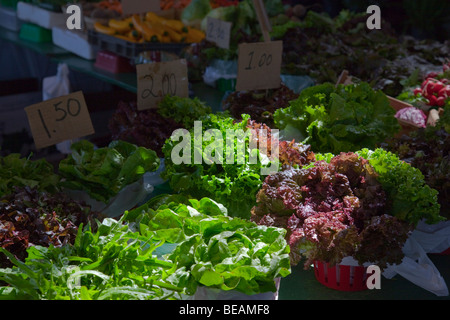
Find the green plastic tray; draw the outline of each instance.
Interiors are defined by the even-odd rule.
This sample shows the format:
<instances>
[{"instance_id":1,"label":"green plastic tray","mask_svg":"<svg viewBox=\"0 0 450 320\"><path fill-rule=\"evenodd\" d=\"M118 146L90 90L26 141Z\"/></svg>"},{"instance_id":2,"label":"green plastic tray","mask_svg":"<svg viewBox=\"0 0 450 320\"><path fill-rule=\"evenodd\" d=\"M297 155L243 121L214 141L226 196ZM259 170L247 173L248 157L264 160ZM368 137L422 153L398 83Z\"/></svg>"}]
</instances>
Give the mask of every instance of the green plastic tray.
<instances>
[{"instance_id":1,"label":"green plastic tray","mask_svg":"<svg viewBox=\"0 0 450 320\"><path fill-rule=\"evenodd\" d=\"M20 31L19 36L21 39L40 43L51 42L52 42L52 30L43 28L37 25L29 23L24 23L21 27Z\"/></svg>"},{"instance_id":2,"label":"green plastic tray","mask_svg":"<svg viewBox=\"0 0 450 320\"><path fill-rule=\"evenodd\" d=\"M233 91L235 91L236 80L235 78L227 79L221 78L216 81L217 88L222 92Z\"/></svg>"}]
</instances>

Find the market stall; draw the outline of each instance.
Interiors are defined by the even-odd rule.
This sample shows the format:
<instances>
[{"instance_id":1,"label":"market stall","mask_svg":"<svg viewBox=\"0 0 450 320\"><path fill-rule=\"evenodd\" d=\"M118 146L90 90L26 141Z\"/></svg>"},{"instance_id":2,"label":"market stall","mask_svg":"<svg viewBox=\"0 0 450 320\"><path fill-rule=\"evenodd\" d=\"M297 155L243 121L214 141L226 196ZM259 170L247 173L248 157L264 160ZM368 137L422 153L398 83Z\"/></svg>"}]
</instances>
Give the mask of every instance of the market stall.
<instances>
[{"instance_id":1,"label":"market stall","mask_svg":"<svg viewBox=\"0 0 450 320\"><path fill-rule=\"evenodd\" d=\"M10 57L15 51L18 67L12 59L1 59L3 90L0 97L0 300L163 300L194 301L359 299L364 300L447 300L450 275L450 207L448 202L450 178L450 37L418 36L416 32L385 19L392 8L381 5L381 30L367 27L371 14L342 4L338 11L326 1L292 3L274 0L213 1L207 0L143 2L106 0L98 1L1 1L0 57ZM12 89L11 83L25 84L25 79L15 79L10 68L27 72L28 88ZM444 24L450 5L440 3L439 10L443 12L442 32L449 34ZM35 58L46 66L27 71Z\"/></svg>"}]
</instances>

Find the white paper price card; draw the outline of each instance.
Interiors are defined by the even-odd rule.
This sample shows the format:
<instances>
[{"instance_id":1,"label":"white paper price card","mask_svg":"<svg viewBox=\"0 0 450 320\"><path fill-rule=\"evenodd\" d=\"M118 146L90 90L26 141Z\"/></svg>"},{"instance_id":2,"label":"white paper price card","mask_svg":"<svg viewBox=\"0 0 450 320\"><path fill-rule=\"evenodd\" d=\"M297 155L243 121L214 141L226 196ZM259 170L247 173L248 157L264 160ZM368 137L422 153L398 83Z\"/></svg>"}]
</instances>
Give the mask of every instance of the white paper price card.
<instances>
[{"instance_id":1,"label":"white paper price card","mask_svg":"<svg viewBox=\"0 0 450 320\"><path fill-rule=\"evenodd\" d=\"M238 70L236 84L236 91L271 89L280 87L281 83L281 79L280 75L281 71L282 51L282 41L269 41L271 42L245 43L240 44L238 50Z\"/></svg>"},{"instance_id":2,"label":"white paper price card","mask_svg":"<svg viewBox=\"0 0 450 320\"><path fill-rule=\"evenodd\" d=\"M225 49L229 49L230 38L230 34L232 23L218 19L216 19L211 17L207 17L206 40L213 42L219 47Z\"/></svg>"},{"instance_id":3,"label":"white paper price card","mask_svg":"<svg viewBox=\"0 0 450 320\"><path fill-rule=\"evenodd\" d=\"M187 63L185 59L180 59L178 60L163 62L156 62L145 64L139 64L136 66L137 70L137 106L138 110L157 108L158 103L167 95L183 97L189 97Z\"/></svg>"},{"instance_id":4,"label":"white paper price card","mask_svg":"<svg viewBox=\"0 0 450 320\"><path fill-rule=\"evenodd\" d=\"M37 150L49 146L65 141L87 136L95 133L87 106L82 91L44 101L27 107L25 109L28 119Z\"/></svg>"},{"instance_id":5,"label":"white paper price card","mask_svg":"<svg viewBox=\"0 0 450 320\"><path fill-rule=\"evenodd\" d=\"M128 14L137 14L149 12L156 12L154 13L161 11L160 8L160 1L158 0L121 0L121 5L123 14L127 15Z\"/></svg>"}]
</instances>

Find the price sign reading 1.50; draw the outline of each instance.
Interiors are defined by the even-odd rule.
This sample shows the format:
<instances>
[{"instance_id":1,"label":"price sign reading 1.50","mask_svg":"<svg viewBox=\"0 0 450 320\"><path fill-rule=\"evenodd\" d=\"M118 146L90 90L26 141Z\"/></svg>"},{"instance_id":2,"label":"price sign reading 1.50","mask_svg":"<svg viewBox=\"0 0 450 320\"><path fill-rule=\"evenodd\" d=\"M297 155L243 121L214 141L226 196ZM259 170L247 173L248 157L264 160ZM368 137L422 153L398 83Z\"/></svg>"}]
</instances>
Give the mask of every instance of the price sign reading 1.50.
<instances>
[{"instance_id":1,"label":"price sign reading 1.50","mask_svg":"<svg viewBox=\"0 0 450 320\"><path fill-rule=\"evenodd\" d=\"M25 108L36 147L38 149L46 147L65 141L89 135L95 133L84 97L81 91L64 96L48 100Z\"/></svg>"},{"instance_id":2,"label":"price sign reading 1.50","mask_svg":"<svg viewBox=\"0 0 450 320\"><path fill-rule=\"evenodd\" d=\"M138 79L137 88L137 106L139 110L154 108L156 108L159 102L167 95L184 97L188 97L188 87L187 64L185 59L178 60L167 62L159 62L137 65L137 75Z\"/></svg>"},{"instance_id":3,"label":"price sign reading 1.50","mask_svg":"<svg viewBox=\"0 0 450 320\"><path fill-rule=\"evenodd\" d=\"M238 70L236 84L236 91L254 90L258 90L278 88L281 84L280 71L281 73L282 47L282 41L269 41L271 42L248 43L239 44L238 55Z\"/></svg>"}]
</instances>

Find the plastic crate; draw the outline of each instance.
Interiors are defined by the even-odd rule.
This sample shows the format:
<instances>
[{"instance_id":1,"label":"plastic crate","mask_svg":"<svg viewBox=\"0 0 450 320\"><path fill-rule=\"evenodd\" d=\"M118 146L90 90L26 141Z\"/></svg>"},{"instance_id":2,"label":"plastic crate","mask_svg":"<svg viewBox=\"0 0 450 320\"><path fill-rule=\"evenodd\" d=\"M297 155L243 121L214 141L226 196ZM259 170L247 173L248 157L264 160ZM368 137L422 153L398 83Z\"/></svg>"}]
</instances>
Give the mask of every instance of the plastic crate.
<instances>
[{"instance_id":1,"label":"plastic crate","mask_svg":"<svg viewBox=\"0 0 450 320\"><path fill-rule=\"evenodd\" d=\"M0 7L0 26L6 29L13 31L19 31L22 24L22 22L18 19L17 14L17 13L14 9L5 7Z\"/></svg>"},{"instance_id":2,"label":"plastic crate","mask_svg":"<svg viewBox=\"0 0 450 320\"><path fill-rule=\"evenodd\" d=\"M68 30L67 28L59 27L52 27L52 38L55 45L65 49L85 59L90 60L94 60L96 56L96 50L94 50L93 46L88 42L87 37L83 32L75 30Z\"/></svg>"},{"instance_id":3,"label":"plastic crate","mask_svg":"<svg viewBox=\"0 0 450 320\"><path fill-rule=\"evenodd\" d=\"M95 66L100 69L113 73L130 73L135 71L134 66L130 64L130 59L126 58L107 51L98 51Z\"/></svg>"},{"instance_id":4,"label":"plastic crate","mask_svg":"<svg viewBox=\"0 0 450 320\"><path fill-rule=\"evenodd\" d=\"M161 51L173 53L179 55L184 48L190 44L186 43L135 43L109 35L99 33L94 30L88 30L88 40L92 45L96 46L98 50L102 50L111 52L123 57L126 57L132 59L136 58L141 52L148 51Z\"/></svg>"},{"instance_id":5,"label":"plastic crate","mask_svg":"<svg viewBox=\"0 0 450 320\"><path fill-rule=\"evenodd\" d=\"M236 80L236 78L224 79L225 78L220 78L216 81L216 85L218 89L222 92L233 91L235 90Z\"/></svg>"},{"instance_id":6,"label":"plastic crate","mask_svg":"<svg viewBox=\"0 0 450 320\"><path fill-rule=\"evenodd\" d=\"M450 248L449 248L445 250L440 253L437 253L437 255L450 255Z\"/></svg>"},{"instance_id":7,"label":"plastic crate","mask_svg":"<svg viewBox=\"0 0 450 320\"><path fill-rule=\"evenodd\" d=\"M17 6L18 0L0 0L0 5L4 7L11 8L15 10L16 10Z\"/></svg>"},{"instance_id":8,"label":"plastic crate","mask_svg":"<svg viewBox=\"0 0 450 320\"><path fill-rule=\"evenodd\" d=\"M52 42L52 30L47 29L31 23L24 23L21 27L19 34L19 37L24 40L41 43Z\"/></svg>"},{"instance_id":9,"label":"plastic crate","mask_svg":"<svg viewBox=\"0 0 450 320\"><path fill-rule=\"evenodd\" d=\"M24 21L33 23L38 25L44 28L48 29L59 26L65 27L67 18L65 14L61 12L56 12L44 9L38 6L32 4L19 1L17 5L17 14L18 18Z\"/></svg>"},{"instance_id":10,"label":"plastic crate","mask_svg":"<svg viewBox=\"0 0 450 320\"><path fill-rule=\"evenodd\" d=\"M341 265L331 266L327 263L319 261L314 261L314 270L316 278L318 281L329 288L341 291L360 291L368 289L366 284L367 276L366 271L366 267L360 266L355 266Z\"/></svg>"}]
</instances>

